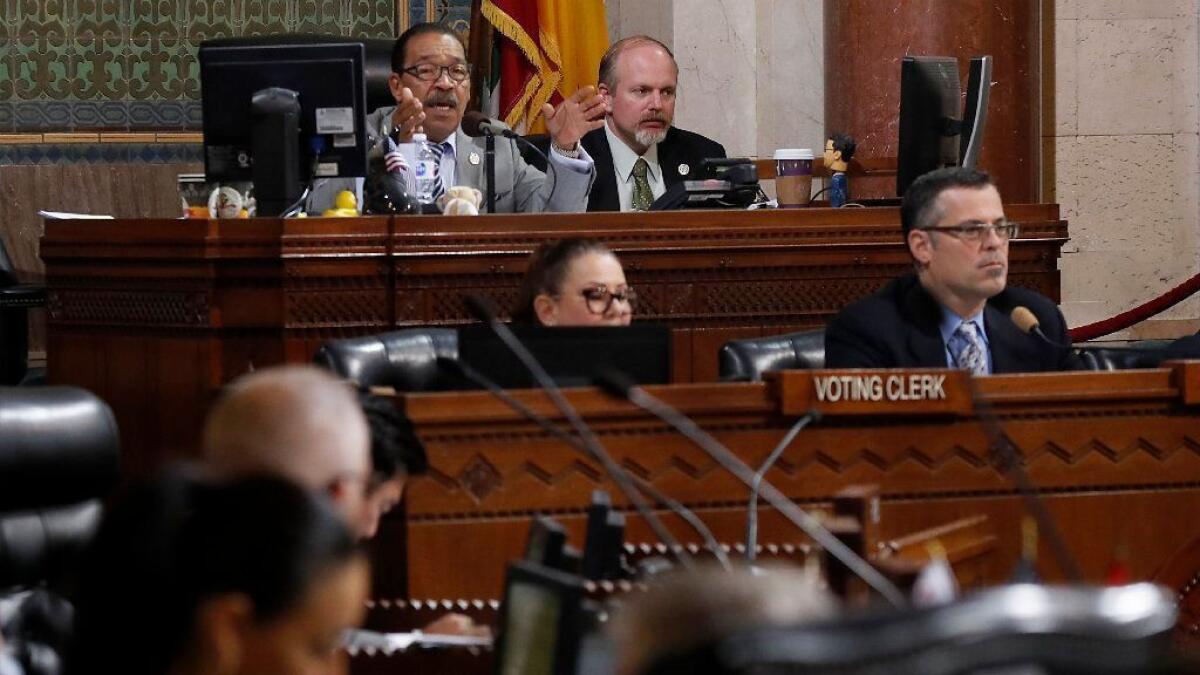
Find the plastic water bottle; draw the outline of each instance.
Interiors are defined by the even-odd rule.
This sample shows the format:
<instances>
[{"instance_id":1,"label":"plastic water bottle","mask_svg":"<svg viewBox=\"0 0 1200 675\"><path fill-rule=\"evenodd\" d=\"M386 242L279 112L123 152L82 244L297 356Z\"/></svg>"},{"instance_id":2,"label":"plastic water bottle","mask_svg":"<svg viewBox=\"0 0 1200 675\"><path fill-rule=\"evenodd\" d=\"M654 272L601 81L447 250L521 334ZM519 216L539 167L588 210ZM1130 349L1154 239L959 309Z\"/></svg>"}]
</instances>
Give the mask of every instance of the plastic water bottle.
<instances>
[{"instance_id":1,"label":"plastic water bottle","mask_svg":"<svg viewBox=\"0 0 1200 675\"><path fill-rule=\"evenodd\" d=\"M414 133L411 140L415 145L415 154L416 160L414 169L415 183L415 197L421 204L431 204L434 200L434 194L438 181L440 159L423 133Z\"/></svg>"}]
</instances>

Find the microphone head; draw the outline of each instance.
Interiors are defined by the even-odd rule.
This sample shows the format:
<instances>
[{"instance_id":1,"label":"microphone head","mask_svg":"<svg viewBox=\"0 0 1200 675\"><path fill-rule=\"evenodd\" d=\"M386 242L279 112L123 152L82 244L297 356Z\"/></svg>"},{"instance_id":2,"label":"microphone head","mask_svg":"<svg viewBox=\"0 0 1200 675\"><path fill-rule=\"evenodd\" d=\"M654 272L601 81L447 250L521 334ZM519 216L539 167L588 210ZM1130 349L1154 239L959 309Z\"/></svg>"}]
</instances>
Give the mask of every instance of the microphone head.
<instances>
[{"instance_id":1,"label":"microphone head","mask_svg":"<svg viewBox=\"0 0 1200 675\"><path fill-rule=\"evenodd\" d=\"M492 323L496 317L496 313L493 306L489 300L479 294L471 293L463 296L464 304L471 316L484 323Z\"/></svg>"},{"instance_id":2,"label":"microphone head","mask_svg":"<svg viewBox=\"0 0 1200 675\"><path fill-rule=\"evenodd\" d=\"M596 385L611 396L622 399L628 399L632 389L639 385L632 378L623 372L614 368L603 368L596 375L593 380Z\"/></svg>"},{"instance_id":3,"label":"microphone head","mask_svg":"<svg viewBox=\"0 0 1200 675\"><path fill-rule=\"evenodd\" d=\"M462 120L461 127L464 133L471 137L478 137L483 136L485 132L481 127L482 124L492 122L487 116L478 111L467 111L464 115Z\"/></svg>"},{"instance_id":4,"label":"microphone head","mask_svg":"<svg viewBox=\"0 0 1200 675\"><path fill-rule=\"evenodd\" d=\"M1010 317L1012 320L1022 332L1031 333L1039 327L1039 321L1035 315L1027 308L1023 306L1015 306L1010 313Z\"/></svg>"}]
</instances>

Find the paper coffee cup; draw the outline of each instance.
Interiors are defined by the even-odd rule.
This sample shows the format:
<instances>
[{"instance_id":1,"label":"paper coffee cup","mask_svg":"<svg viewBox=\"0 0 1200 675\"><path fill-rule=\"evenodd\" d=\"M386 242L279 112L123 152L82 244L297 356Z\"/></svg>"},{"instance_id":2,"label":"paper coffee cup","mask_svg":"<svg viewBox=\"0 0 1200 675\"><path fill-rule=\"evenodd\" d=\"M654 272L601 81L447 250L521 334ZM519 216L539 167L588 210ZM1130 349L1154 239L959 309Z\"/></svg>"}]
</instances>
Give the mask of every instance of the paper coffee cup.
<instances>
[{"instance_id":1,"label":"paper coffee cup","mask_svg":"<svg viewBox=\"0 0 1200 675\"><path fill-rule=\"evenodd\" d=\"M777 149L774 154L776 165L776 184L777 200L780 207L785 208L805 207L809 204L811 196L812 174L814 156L812 149Z\"/></svg>"}]
</instances>

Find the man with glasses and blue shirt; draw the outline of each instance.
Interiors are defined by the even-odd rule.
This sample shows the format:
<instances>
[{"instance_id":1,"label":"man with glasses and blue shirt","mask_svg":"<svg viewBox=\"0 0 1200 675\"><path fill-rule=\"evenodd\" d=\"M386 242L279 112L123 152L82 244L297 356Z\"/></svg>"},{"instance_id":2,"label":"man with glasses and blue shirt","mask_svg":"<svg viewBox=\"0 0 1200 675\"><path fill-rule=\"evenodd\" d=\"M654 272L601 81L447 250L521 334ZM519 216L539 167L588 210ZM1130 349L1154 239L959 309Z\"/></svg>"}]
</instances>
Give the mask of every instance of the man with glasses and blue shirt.
<instances>
[{"instance_id":1,"label":"man with glasses and blue shirt","mask_svg":"<svg viewBox=\"0 0 1200 675\"><path fill-rule=\"evenodd\" d=\"M1018 236L1018 226L1005 218L999 193L988 174L971 169L951 168L930 172L914 182L905 194L901 209L902 229L916 270L893 281L880 291L843 309L827 326L825 340L827 368L949 367L966 369L976 374L1070 370L1081 367L1071 349L1065 321L1055 303L1029 289L1007 286L1009 240ZM1019 329L1010 316L1016 307L1024 307L1037 318L1044 338Z\"/></svg>"}]
</instances>

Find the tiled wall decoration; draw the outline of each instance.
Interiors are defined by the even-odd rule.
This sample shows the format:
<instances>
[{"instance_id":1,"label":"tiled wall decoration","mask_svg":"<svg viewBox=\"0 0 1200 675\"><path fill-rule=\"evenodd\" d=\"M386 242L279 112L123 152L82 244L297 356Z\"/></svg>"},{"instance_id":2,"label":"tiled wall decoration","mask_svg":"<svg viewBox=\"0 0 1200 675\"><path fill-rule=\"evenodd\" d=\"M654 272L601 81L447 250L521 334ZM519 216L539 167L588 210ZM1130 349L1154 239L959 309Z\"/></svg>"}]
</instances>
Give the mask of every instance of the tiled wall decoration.
<instances>
[{"instance_id":1,"label":"tiled wall decoration","mask_svg":"<svg viewBox=\"0 0 1200 675\"><path fill-rule=\"evenodd\" d=\"M50 163L84 161L131 161L170 162L200 157L198 148L177 147L152 150L105 132L192 132L191 136L168 140L176 146L198 143L201 126L198 51L199 43L210 38L300 32L369 37L393 37L410 24L429 20L446 22L465 32L469 24L471 0L97 0L0 0L0 163ZM88 151L85 138L51 140L51 134L99 134L98 143L118 143L124 147ZM151 136L149 145L163 142Z\"/></svg>"}]
</instances>

